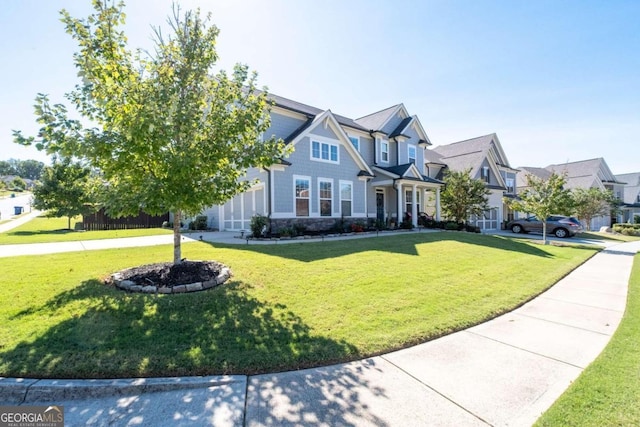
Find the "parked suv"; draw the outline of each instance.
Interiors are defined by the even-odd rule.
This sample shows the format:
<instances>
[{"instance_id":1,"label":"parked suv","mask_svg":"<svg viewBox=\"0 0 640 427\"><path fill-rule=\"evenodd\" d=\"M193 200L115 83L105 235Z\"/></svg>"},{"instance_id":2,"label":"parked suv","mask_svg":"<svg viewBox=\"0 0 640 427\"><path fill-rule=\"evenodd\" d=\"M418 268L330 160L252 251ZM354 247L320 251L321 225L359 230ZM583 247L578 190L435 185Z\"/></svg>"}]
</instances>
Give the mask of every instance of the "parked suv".
<instances>
[{"instance_id":1,"label":"parked suv","mask_svg":"<svg viewBox=\"0 0 640 427\"><path fill-rule=\"evenodd\" d=\"M577 218L559 215L552 215L547 218L547 233L552 234L560 238L571 237L582 231L583 229L581 224ZM533 232L542 233L543 229L543 223L533 215L525 219L521 219L510 221L505 227L515 233L524 233Z\"/></svg>"}]
</instances>

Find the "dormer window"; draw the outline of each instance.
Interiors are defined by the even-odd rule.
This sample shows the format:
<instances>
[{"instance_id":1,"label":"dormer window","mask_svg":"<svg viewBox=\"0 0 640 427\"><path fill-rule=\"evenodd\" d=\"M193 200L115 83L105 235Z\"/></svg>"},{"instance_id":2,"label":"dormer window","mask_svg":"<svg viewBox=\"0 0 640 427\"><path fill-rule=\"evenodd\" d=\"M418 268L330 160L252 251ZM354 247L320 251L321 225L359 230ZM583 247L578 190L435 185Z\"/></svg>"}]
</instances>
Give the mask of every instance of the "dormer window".
<instances>
[{"instance_id":1,"label":"dormer window","mask_svg":"<svg viewBox=\"0 0 640 427\"><path fill-rule=\"evenodd\" d=\"M481 176L482 180L483 180L487 183L491 182L490 181L490 175L489 168L488 166L484 166L482 169Z\"/></svg>"}]
</instances>

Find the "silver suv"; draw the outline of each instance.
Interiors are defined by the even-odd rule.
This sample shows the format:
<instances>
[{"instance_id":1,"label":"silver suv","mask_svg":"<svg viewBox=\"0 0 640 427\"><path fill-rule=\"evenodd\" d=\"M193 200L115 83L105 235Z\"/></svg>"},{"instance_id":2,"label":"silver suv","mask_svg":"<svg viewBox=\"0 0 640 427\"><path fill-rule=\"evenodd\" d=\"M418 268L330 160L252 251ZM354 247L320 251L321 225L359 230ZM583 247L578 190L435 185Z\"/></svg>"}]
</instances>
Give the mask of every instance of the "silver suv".
<instances>
[{"instance_id":1,"label":"silver suv","mask_svg":"<svg viewBox=\"0 0 640 427\"><path fill-rule=\"evenodd\" d=\"M560 238L571 237L582 231L583 227L577 218L559 215L552 215L547 218L547 233L552 234ZM531 232L542 233L543 229L543 222L534 216L527 217L529 218L514 220L509 222L506 227L508 229L515 233L526 233Z\"/></svg>"}]
</instances>

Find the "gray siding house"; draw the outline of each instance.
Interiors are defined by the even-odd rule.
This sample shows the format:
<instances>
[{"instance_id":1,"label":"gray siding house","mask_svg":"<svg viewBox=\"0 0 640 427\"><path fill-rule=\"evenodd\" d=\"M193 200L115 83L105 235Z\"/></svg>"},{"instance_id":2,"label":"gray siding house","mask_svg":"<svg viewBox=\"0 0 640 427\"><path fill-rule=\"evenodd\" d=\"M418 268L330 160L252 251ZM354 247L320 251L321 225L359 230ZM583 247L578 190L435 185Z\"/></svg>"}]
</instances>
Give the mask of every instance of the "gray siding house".
<instances>
[{"instance_id":1,"label":"gray siding house","mask_svg":"<svg viewBox=\"0 0 640 427\"><path fill-rule=\"evenodd\" d=\"M519 168L523 172L518 180L517 186L521 189L526 188L526 176L530 174L546 180L552 173L561 174L565 174L567 179L566 186L569 189L584 188L584 189L595 188L612 191L615 196L622 200L623 198L624 184L617 179L610 170L606 162L603 158L596 158L587 160L549 165L544 168L530 167L523 166ZM613 221L610 215L604 215L592 219L590 226L590 230L597 230L603 226L610 227Z\"/></svg>"},{"instance_id":2,"label":"gray siding house","mask_svg":"<svg viewBox=\"0 0 640 427\"><path fill-rule=\"evenodd\" d=\"M503 222L514 219L514 212L503 203L503 197L516 197L516 179L518 171L510 166L497 135L491 134L436 147L430 150L427 166L431 176L441 179L445 170L463 171L470 170L471 178L482 180L490 191L488 203L490 207L482 215L470 217L469 222L483 230L493 230L500 229Z\"/></svg>"},{"instance_id":3,"label":"gray siding house","mask_svg":"<svg viewBox=\"0 0 640 427\"><path fill-rule=\"evenodd\" d=\"M393 223L397 224L407 217L416 226L418 215L429 206L437 218L440 214L439 195L442 182L426 173L427 148L431 143L417 116L411 116L403 105L399 104L357 119L352 119L271 94L274 105L271 111L271 125L264 136L281 138L293 148L293 152L280 162L265 169L248 169L246 178L255 184L247 191L235 197L223 205L211 207L203 213L209 217L209 225L220 230L248 230L252 216L258 214L270 217L272 231L298 224L310 230L327 230L333 227L337 220Z\"/></svg>"}]
</instances>

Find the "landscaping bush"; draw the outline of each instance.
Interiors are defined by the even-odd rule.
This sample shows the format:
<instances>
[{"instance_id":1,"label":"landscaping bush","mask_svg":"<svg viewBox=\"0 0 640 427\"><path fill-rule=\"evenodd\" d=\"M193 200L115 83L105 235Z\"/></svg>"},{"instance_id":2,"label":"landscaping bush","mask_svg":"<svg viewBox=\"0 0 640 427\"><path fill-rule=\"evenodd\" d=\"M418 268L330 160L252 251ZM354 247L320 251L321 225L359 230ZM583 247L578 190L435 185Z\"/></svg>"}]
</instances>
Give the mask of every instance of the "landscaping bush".
<instances>
[{"instance_id":1,"label":"landscaping bush","mask_svg":"<svg viewBox=\"0 0 640 427\"><path fill-rule=\"evenodd\" d=\"M208 227L208 220L207 216L202 215L195 217L195 220L190 222L189 225L189 229L192 230L206 230Z\"/></svg>"},{"instance_id":2,"label":"landscaping bush","mask_svg":"<svg viewBox=\"0 0 640 427\"><path fill-rule=\"evenodd\" d=\"M640 224L634 224L623 223L619 224L613 224L613 231L624 235L633 236L640 236Z\"/></svg>"},{"instance_id":3,"label":"landscaping bush","mask_svg":"<svg viewBox=\"0 0 640 427\"><path fill-rule=\"evenodd\" d=\"M464 228L464 224L460 224L456 222L452 221L446 221L448 222L444 223L444 228L445 230L449 230L462 231Z\"/></svg>"},{"instance_id":4,"label":"landscaping bush","mask_svg":"<svg viewBox=\"0 0 640 427\"><path fill-rule=\"evenodd\" d=\"M257 214L251 218L250 227L252 233L252 237L257 238L266 236L268 231L269 221L269 217Z\"/></svg>"}]
</instances>

